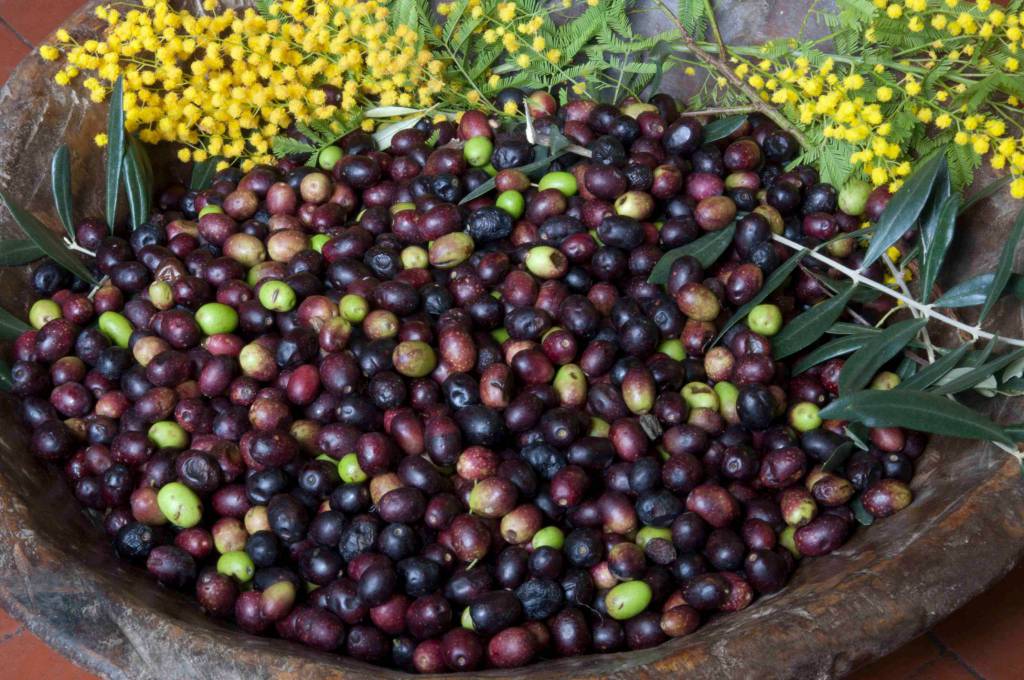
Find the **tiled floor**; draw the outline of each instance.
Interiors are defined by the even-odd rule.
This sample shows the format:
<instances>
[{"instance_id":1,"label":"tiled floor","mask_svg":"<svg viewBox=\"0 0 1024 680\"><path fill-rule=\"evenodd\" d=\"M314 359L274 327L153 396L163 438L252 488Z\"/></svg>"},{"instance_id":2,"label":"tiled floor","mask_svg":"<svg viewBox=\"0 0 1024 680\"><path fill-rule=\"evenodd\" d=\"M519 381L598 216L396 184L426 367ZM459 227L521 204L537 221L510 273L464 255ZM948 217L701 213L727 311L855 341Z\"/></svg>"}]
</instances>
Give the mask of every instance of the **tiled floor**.
<instances>
[{"instance_id":1,"label":"tiled floor","mask_svg":"<svg viewBox=\"0 0 1024 680\"><path fill-rule=\"evenodd\" d=\"M912 641L891 655L863 669L853 677L857 680L897 680L910 679L933 680L1016 680L1024 676L1024 566L1017 569L991 590L966 606L931 631ZM0 83L6 80L16 65L33 47L40 44L80 2L76 0L0 0ZM93 677L69 662L49 648L23 626L0 611L0 678L32 678L36 680L84 680Z\"/></svg>"}]
</instances>

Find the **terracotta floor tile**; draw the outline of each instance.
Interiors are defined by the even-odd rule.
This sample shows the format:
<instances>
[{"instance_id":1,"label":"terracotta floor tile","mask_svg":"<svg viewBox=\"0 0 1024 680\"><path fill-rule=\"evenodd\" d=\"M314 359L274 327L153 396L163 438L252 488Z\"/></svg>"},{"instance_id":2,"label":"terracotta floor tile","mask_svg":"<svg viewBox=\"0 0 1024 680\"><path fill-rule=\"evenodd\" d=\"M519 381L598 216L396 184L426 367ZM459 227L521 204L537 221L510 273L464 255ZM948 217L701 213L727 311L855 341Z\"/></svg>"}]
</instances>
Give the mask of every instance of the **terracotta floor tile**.
<instances>
[{"instance_id":1,"label":"terracotta floor tile","mask_svg":"<svg viewBox=\"0 0 1024 680\"><path fill-rule=\"evenodd\" d=\"M4 642L12 637L22 629L22 625L18 621L7 615L5 611L0 610L0 643Z\"/></svg>"},{"instance_id":2,"label":"terracotta floor tile","mask_svg":"<svg viewBox=\"0 0 1024 680\"><path fill-rule=\"evenodd\" d=\"M955 652L971 667L988 680L1000 680L1020 677L1024 672L1024 606L1024 565L1016 569L989 591L974 600L948 619L935 627L934 632L940 641L951 650Z\"/></svg>"},{"instance_id":3,"label":"terracotta floor tile","mask_svg":"<svg viewBox=\"0 0 1024 680\"><path fill-rule=\"evenodd\" d=\"M0 21L0 83L5 82L20 60L30 52L30 48L21 41L8 25Z\"/></svg>"},{"instance_id":4,"label":"terracotta floor tile","mask_svg":"<svg viewBox=\"0 0 1024 680\"><path fill-rule=\"evenodd\" d=\"M904 680L918 670L938 660L941 654L941 649L926 634L916 638L888 656L865 667L851 676L851 680Z\"/></svg>"},{"instance_id":5,"label":"terracotta floor tile","mask_svg":"<svg viewBox=\"0 0 1024 680\"><path fill-rule=\"evenodd\" d=\"M37 44L45 39L50 33L59 28L63 21L76 9L83 4L81 0L47 0L43 3L36 0L0 0L0 15L22 36L32 43Z\"/></svg>"},{"instance_id":6,"label":"terracotta floor tile","mask_svg":"<svg viewBox=\"0 0 1024 680\"><path fill-rule=\"evenodd\" d=\"M94 676L73 664L48 647L40 640L26 630L21 630L0 643L0 658L3 664L0 677L7 678L32 678L32 680L96 680Z\"/></svg>"}]
</instances>

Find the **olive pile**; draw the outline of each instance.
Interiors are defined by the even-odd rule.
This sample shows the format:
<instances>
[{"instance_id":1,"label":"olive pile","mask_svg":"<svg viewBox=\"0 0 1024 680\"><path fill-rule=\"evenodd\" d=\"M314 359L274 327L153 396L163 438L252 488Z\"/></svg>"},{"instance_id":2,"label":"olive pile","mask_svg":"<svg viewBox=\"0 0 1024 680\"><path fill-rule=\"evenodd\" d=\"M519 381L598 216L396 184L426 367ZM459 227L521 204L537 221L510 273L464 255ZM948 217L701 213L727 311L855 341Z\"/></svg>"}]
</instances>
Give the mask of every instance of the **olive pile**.
<instances>
[{"instance_id":1,"label":"olive pile","mask_svg":"<svg viewBox=\"0 0 1024 680\"><path fill-rule=\"evenodd\" d=\"M772 338L794 315L828 296L814 270L802 268L712 347L722 323L755 294L788 254L771 235L815 245L878 217L889 196L856 183L837 191L807 166L783 169L798 153L794 139L755 114L726 139L705 144L704 126L666 96L614 106L577 100L561 107L545 92L528 101L539 135L562 134L591 155L562 155L533 179L517 169L542 158L521 125L499 125L478 111L399 132L383 152L361 131L320 153L318 169L293 158L245 173L225 169L204 192L171 185L158 197L161 211L132 233L112 236L100 221L79 224L76 238L106 282L93 296L52 262L35 269L31 329L15 341L12 377L36 457L62 467L78 499L101 519L119 557L144 566L165 586L192 591L203 609L250 632L281 637L371 662L422 672L517 667L538 659L643 648L692 633L711 613L743 610L758 596L783 589L801 556L822 556L842 546L857 522L850 503L879 519L904 508L923 435L894 428L871 429L870 444L827 473L820 466L847 442L842 423L822 421L818 410L836 395L840 358L797 375L772 357ZM686 254L673 262L666 287L647 280L664 253L736 222L733 244L712 266ZM858 240L831 240L830 255L856 268L861 258ZM877 319L886 306L869 302L859 314ZM884 371L873 386L890 388L899 378ZM493 189L459 203L493 178Z\"/></svg>"}]
</instances>

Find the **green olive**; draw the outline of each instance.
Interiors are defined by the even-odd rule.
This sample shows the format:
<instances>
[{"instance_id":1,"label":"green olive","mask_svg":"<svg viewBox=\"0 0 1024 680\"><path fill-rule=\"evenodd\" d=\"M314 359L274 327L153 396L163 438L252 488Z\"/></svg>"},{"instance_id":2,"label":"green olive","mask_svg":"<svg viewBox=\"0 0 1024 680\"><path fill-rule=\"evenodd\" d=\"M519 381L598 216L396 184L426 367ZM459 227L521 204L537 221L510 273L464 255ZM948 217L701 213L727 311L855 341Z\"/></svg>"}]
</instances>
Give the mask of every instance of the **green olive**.
<instances>
[{"instance_id":1,"label":"green olive","mask_svg":"<svg viewBox=\"0 0 1024 680\"><path fill-rule=\"evenodd\" d=\"M549 526L541 529L534 534L531 544L534 550L543 547L550 547L560 551L564 544L564 533L558 526Z\"/></svg>"},{"instance_id":2,"label":"green olive","mask_svg":"<svg viewBox=\"0 0 1024 680\"><path fill-rule=\"evenodd\" d=\"M688 406L692 409L705 408L717 411L720 405L717 393L707 384L699 382L692 382L685 385L681 393Z\"/></svg>"},{"instance_id":3,"label":"green olive","mask_svg":"<svg viewBox=\"0 0 1024 680\"><path fill-rule=\"evenodd\" d=\"M62 311L60 306L52 300L46 299L42 299L35 302L31 307L29 313L29 321L33 328L38 330L51 320L62 318Z\"/></svg>"},{"instance_id":4,"label":"green olive","mask_svg":"<svg viewBox=\"0 0 1024 680\"><path fill-rule=\"evenodd\" d=\"M739 418L737 408L737 403L739 395L739 390L733 383L726 381L715 382L714 389L719 401L719 410L723 418L730 424L734 424L739 422Z\"/></svg>"},{"instance_id":5,"label":"green olive","mask_svg":"<svg viewBox=\"0 0 1024 680\"><path fill-rule=\"evenodd\" d=\"M686 359L686 353L685 348L681 340L677 339L670 339L661 343L658 348L658 351L678 361L682 361Z\"/></svg>"},{"instance_id":6,"label":"green olive","mask_svg":"<svg viewBox=\"0 0 1024 680\"><path fill-rule=\"evenodd\" d=\"M196 526L202 519L202 503L194 491L180 482L171 482L161 487L157 495L157 503L161 512L171 523L180 528L190 528Z\"/></svg>"},{"instance_id":7,"label":"green olive","mask_svg":"<svg viewBox=\"0 0 1024 680\"><path fill-rule=\"evenodd\" d=\"M238 325L238 315L235 309L223 303L211 302L203 305L196 310L195 319L201 330L207 335L212 335L226 333L232 333Z\"/></svg>"},{"instance_id":8,"label":"green olive","mask_svg":"<svg viewBox=\"0 0 1024 680\"><path fill-rule=\"evenodd\" d=\"M188 433L177 423L173 421L159 421L152 424L148 431L148 438L154 445L160 448L173 448L182 449L186 448L189 441Z\"/></svg>"},{"instance_id":9,"label":"green olive","mask_svg":"<svg viewBox=\"0 0 1024 680\"><path fill-rule=\"evenodd\" d=\"M167 310L174 306L173 290L171 286L168 282L161 280L156 280L149 285L148 290L149 301L159 310Z\"/></svg>"},{"instance_id":10,"label":"green olive","mask_svg":"<svg viewBox=\"0 0 1024 680\"><path fill-rule=\"evenodd\" d=\"M359 465L356 453L347 453L338 462L338 472L342 481L346 483L362 483L368 479L367 474L363 471Z\"/></svg>"},{"instance_id":11,"label":"green olive","mask_svg":"<svg viewBox=\"0 0 1024 680\"><path fill-rule=\"evenodd\" d=\"M255 571L255 566L249 555L242 550L224 553L217 561L217 569L218 573L231 577L242 583L246 583L252 579Z\"/></svg>"},{"instance_id":12,"label":"green olive","mask_svg":"<svg viewBox=\"0 0 1024 680\"><path fill-rule=\"evenodd\" d=\"M489 138L482 136L477 136L466 141L463 150L464 157L469 165L473 167L483 167L489 164L493 150L493 143Z\"/></svg>"},{"instance_id":13,"label":"green olive","mask_svg":"<svg viewBox=\"0 0 1024 680\"><path fill-rule=\"evenodd\" d=\"M405 269L420 269L428 267L428 252L420 246L410 245L403 249L400 255L402 264Z\"/></svg>"},{"instance_id":14,"label":"green olive","mask_svg":"<svg viewBox=\"0 0 1024 680\"><path fill-rule=\"evenodd\" d=\"M339 309L342 317L352 323L361 323L369 311L369 304L363 297L353 294L346 294L341 299L339 303Z\"/></svg>"},{"instance_id":15,"label":"green olive","mask_svg":"<svg viewBox=\"0 0 1024 680\"><path fill-rule=\"evenodd\" d=\"M643 526L637 533L635 542L643 549L649 541L658 538L671 542L672 538L671 530L663 527Z\"/></svg>"},{"instance_id":16,"label":"green olive","mask_svg":"<svg viewBox=\"0 0 1024 680\"><path fill-rule=\"evenodd\" d=\"M795 532L797 527L789 525L780 532L778 540L779 544L790 552L795 558L800 558L801 554L795 544Z\"/></svg>"},{"instance_id":17,"label":"green olive","mask_svg":"<svg viewBox=\"0 0 1024 680\"><path fill-rule=\"evenodd\" d=\"M858 179L850 179L840 190L838 196L838 207L844 212L850 215L857 216L861 215L864 211L866 207L869 195L871 191L871 186L865 181Z\"/></svg>"},{"instance_id":18,"label":"green olive","mask_svg":"<svg viewBox=\"0 0 1024 680\"><path fill-rule=\"evenodd\" d=\"M475 626L472 620L471 611L470 607L466 606L463 611L460 617L460 625L464 628L470 630L475 630Z\"/></svg>"},{"instance_id":19,"label":"green olive","mask_svg":"<svg viewBox=\"0 0 1024 680\"><path fill-rule=\"evenodd\" d=\"M521 217L525 208L525 201L523 196L519 191L513 190L506 190L497 197L495 205L515 219Z\"/></svg>"},{"instance_id":20,"label":"green olive","mask_svg":"<svg viewBox=\"0 0 1024 680\"><path fill-rule=\"evenodd\" d=\"M133 331L133 327L126 317L117 312L110 311L106 311L99 316L98 323L99 330L110 340L120 347L126 349Z\"/></svg>"},{"instance_id":21,"label":"green olive","mask_svg":"<svg viewBox=\"0 0 1024 680\"><path fill-rule=\"evenodd\" d=\"M321 253L324 246L331 238L325 234L316 234L310 238L310 245L311 249L319 253Z\"/></svg>"},{"instance_id":22,"label":"green olive","mask_svg":"<svg viewBox=\"0 0 1024 680\"><path fill-rule=\"evenodd\" d=\"M317 161L321 169L331 171L337 163L342 157L343 153L342 149L335 145L330 145L323 148L320 152Z\"/></svg>"},{"instance_id":23,"label":"green olive","mask_svg":"<svg viewBox=\"0 0 1024 680\"><path fill-rule=\"evenodd\" d=\"M870 389L881 390L890 390L896 388L901 382L899 375L889 371L882 371L874 377L870 385Z\"/></svg>"},{"instance_id":24,"label":"green olive","mask_svg":"<svg viewBox=\"0 0 1024 680\"><path fill-rule=\"evenodd\" d=\"M556 248L546 245L536 245L529 249L525 259L526 268L532 274L543 279L557 279L564 275L568 268L568 263L564 254Z\"/></svg>"},{"instance_id":25,"label":"green olive","mask_svg":"<svg viewBox=\"0 0 1024 680\"><path fill-rule=\"evenodd\" d=\"M510 336L507 330L503 327L492 330L491 335L494 340L500 344L508 340Z\"/></svg>"},{"instance_id":26,"label":"green olive","mask_svg":"<svg viewBox=\"0 0 1024 680\"><path fill-rule=\"evenodd\" d=\"M406 377L421 378L431 373L437 367L437 359L436 354L430 345L422 341L402 341L393 349L392 360L395 370Z\"/></svg>"},{"instance_id":27,"label":"green olive","mask_svg":"<svg viewBox=\"0 0 1024 680\"><path fill-rule=\"evenodd\" d=\"M296 293L287 283L277 280L271 280L265 282L260 288L258 296L260 302L266 309L277 312L286 312L290 311L295 307L296 301Z\"/></svg>"},{"instance_id":28,"label":"green olive","mask_svg":"<svg viewBox=\"0 0 1024 680\"><path fill-rule=\"evenodd\" d=\"M450 269L466 261L473 253L475 246L473 238L465 232L452 232L442 236L430 243L428 253L429 263L435 267L443 269Z\"/></svg>"},{"instance_id":29,"label":"green olive","mask_svg":"<svg viewBox=\"0 0 1024 680\"><path fill-rule=\"evenodd\" d=\"M208 204L202 208L198 214L198 217L201 218L208 214L219 214L223 213L223 209L218 205L212 204Z\"/></svg>"},{"instance_id":30,"label":"green olive","mask_svg":"<svg viewBox=\"0 0 1024 680\"><path fill-rule=\"evenodd\" d=\"M790 413L790 423L794 429L800 432L807 432L819 428L822 423L818 406L810 402L800 402L793 407Z\"/></svg>"},{"instance_id":31,"label":"green olive","mask_svg":"<svg viewBox=\"0 0 1024 680\"><path fill-rule=\"evenodd\" d=\"M645 581L636 580L621 583L613 587L605 596L605 603L609 616L617 620L628 620L644 611L651 601L652 593L650 586Z\"/></svg>"},{"instance_id":32,"label":"green olive","mask_svg":"<svg viewBox=\"0 0 1024 680\"><path fill-rule=\"evenodd\" d=\"M610 430L610 424L606 421L596 416L592 416L590 430L588 433L589 436L602 437L608 437Z\"/></svg>"},{"instance_id":33,"label":"green olive","mask_svg":"<svg viewBox=\"0 0 1024 680\"><path fill-rule=\"evenodd\" d=\"M781 330L782 324L782 316L781 311L776 305L767 303L755 306L750 311L747 318L747 324L750 329L758 334L771 337L776 334Z\"/></svg>"},{"instance_id":34,"label":"green olive","mask_svg":"<svg viewBox=\"0 0 1024 680\"><path fill-rule=\"evenodd\" d=\"M564 195L568 197L576 194L578 190L577 182L575 177L572 173L563 171L557 171L545 174L540 180L538 184L538 189L542 191L548 189L556 189Z\"/></svg>"}]
</instances>

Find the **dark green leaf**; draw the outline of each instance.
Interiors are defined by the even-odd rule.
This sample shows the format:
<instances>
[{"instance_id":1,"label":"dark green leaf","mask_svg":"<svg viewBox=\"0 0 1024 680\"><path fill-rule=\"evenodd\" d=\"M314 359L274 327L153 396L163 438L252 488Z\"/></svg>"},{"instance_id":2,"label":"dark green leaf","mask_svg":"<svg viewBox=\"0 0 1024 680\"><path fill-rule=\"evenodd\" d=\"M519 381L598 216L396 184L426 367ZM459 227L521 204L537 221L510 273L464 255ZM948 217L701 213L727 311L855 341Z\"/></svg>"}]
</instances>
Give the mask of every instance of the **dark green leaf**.
<instances>
[{"instance_id":1,"label":"dark green leaf","mask_svg":"<svg viewBox=\"0 0 1024 680\"><path fill-rule=\"evenodd\" d=\"M989 290L979 315L979 323L983 320L1002 294L1011 275L1016 249L1024 232L1024 210L1020 210L1008 237L1003 247L998 264L993 274L993 283Z\"/></svg>"},{"instance_id":2,"label":"dark green leaf","mask_svg":"<svg viewBox=\"0 0 1024 680\"><path fill-rule=\"evenodd\" d=\"M546 170L552 162L565 153L565 150L557 154L552 154L546 157L538 159L517 169L528 175L532 175L542 170ZM491 178L464 197L458 204L462 205L486 194L495 188L496 183L495 178ZM547 147L539 147L543 150Z\"/></svg>"},{"instance_id":3,"label":"dark green leaf","mask_svg":"<svg viewBox=\"0 0 1024 680\"><path fill-rule=\"evenodd\" d=\"M840 394L845 394L861 389L869 383L879 369L902 350L927 323L927 319L908 319L888 327L880 334L872 337L867 343L847 359L840 374L839 381Z\"/></svg>"},{"instance_id":4,"label":"dark green leaf","mask_svg":"<svg viewBox=\"0 0 1024 680\"><path fill-rule=\"evenodd\" d=\"M134 230L148 219L151 211L151 187L146 172L147 165L146 152L138 141L132 136L128 136L128 147L124 159L124 185L128 199L131 218L131 225Z\"/></svg>"},{"instance_id":5,"label":"dark green leaf","mask_svg":"<svg viewBox=\"0 0 1024 680\"><path fill-rule=\"evenodd\" d=\"M862 347L872 338L872 334L863 334L859 335L849 335L841 336L822 345L801 359L792 369L792 374L797 375L821 363L833 358L856 351Z\"/></svg>"},{"instance_id":6,"label":"dark green leaf","mask_svg":"<svg viewBox=\"0 0 1024 680\"><path fill-rule=\"evenodd\" d=\"M780 359L800 351L820 338L837 320L845 309L855 288L851 287L841 294L820 303L791 320L783 328L772 340L773 352L776 359Z\"/></svg>"},{"instance_id":7,"label":"dark green leaf","mask_svg":"<svg viewBox=\"0 0 1024 680\"><path fill-rule=\"evenodd\" d=\"M712 264L722 255L732 242L736 227L735 222L724 229L707 233L689 244L673 249L664 254L652 270L648 278L649 282L663 284L667 282L672 266L676 260L685 255L693 256L706 268Z\"/></svg>"},{"instance_id":8,"label":"dark green leaf","mask_svg":"<svg viewBox=\"0 0 1024 680\"><path fill-rule=\"evenodd\" d=\"M930 240L936 228L940 211L947 200L952 194L952 188L948 166L942 166L934 181L933 187L930 197L922 210L919 218L921 241Z\"/></svg>"},{"instance_id":9,"label":"dark green leaf","mask_svg":"<svg viewBox=\"0 0 1024 680\"><path fill-rule=\"evenodd\" d=\"M12 201L1 189L0 197L6 205L14 220L21 228L24 233L47 255L66 269L84 281L95 285L97 282L88 269L72 252L67 249L61 239L44 225L39 220Z\"/></svg>"},{"instance_id":10,"label":"dark green leaf","mask_svg":"<svg viewBox=\"0 0 1024 680\"><path fill-rule=\"evenodd\" d=\"M918 363L909 356L904 356L900 362L895 372L902 382L916 374L918 367Z\"/></svg>"},{"instance_id":11,"label":"dark green leaf","mask_svg":"<svg viewBox=\"0 0 1024 680\"><path fill-rule=\"evenodd\" d=\"M29 239L13 239L0 242L0 266L20 266L36 260L42 258L45 254L33 240Z\"/></svg>"},{"instance_id":12,"label":"dark green leaf","mask_svg":"<svg viewBox=\"0 0 1024 680\"><path fill-rule=\"evenodd\" d=\"M10 391L13 386L10 369L6 361L0 359L0 390L6 391Z\"/></svg>"},{"instance_id":13,"label":"dark green leaf","mask_svg":"<svg viewBox=\"0 0 1024 680\"><path fill-rule=\"evenodd\" d=\"M838 446L823 464L821 468L823 472L831 472L842 466L852 453L856 447L852 441L846 441Z\"/></svg>"},{"instance_id":14,"label":"dark green leaf","mask_svg":"<svg viewBox=\"0 0 1024 680\"><path fill-rule=\"evenodd\" d=\"M1024 348L1020 348L996 359L978 366L948 382L939 385L932 391L937 394L954 394L973 387L1024 355Z\"/></svg>"},{"instance_id":15,"label":"dark green leaf","mask_svg":"<svg viewBox=\"0 0 1024 680\"><path fill-rule=\"evenodd\" d=\"M979 366L988 360L998 342L997 343L997 336L989 340L981 350L969 352L963 363L964 366L971 367Z\"/></svg>"},{"instance_id":16,"label":"dark green leaf","mask_svg":"<svg viewBox=\"0 0 1024 680\"><path fill-rule=\"evenodd\" d=\"M862 423L869 427L902 427L936 434L962 438L998 441L1009 444L1013 443L1002 428L981 414L946 397L915 390L865 390L841 396L823 409L820 414L822 418L848 420Z\"/></svg>"},{"instance_id":17,"label":"dark green leaf","mask_svg":"<svg viewBox=\"0 0 1024 680\"><path fill-rule=\"evenodd\" d=\"M738 114L717 119L712 121L705 126L703 130L704 134L703 138L705 143L709 143L723 139L727 137L737 130L747 121L747 114Z\"/></svg>"},{"instance_id":18,"label":"dark green leaf","mask_svg":"<svg viewBox=\"0 0 1024 680\"><path fill-rule=\"evenodd\" d=\"M856 282L847 280L837 280L804 267L805 272L820 282L835 294L845 293L847 289L857 287L852 293L850 301L855 303L862 304L870 303L878 298L882 293L873 288L865 286L857 286Z\"/></svg>"},{"instance_id":19,"label":"dark green leaf","mask_svg":"<svg viewBox=\"0 0 1024 680\"><path fill-rule=\"evenodd\" d=\"M11 341L15 339L23 332L32 329L29 325L6 310L0 307L0 340L5 341Z\"/></svg>"},{"instance_id":20,"label":"dark green leaf","mask_svg":"<svg viewBox=\"0 0 1024 680\"><path fill-rule=\"evenodd\" d=\"M924 256L921 263L921 282L923 301L927 302L938 276L939 271L953 239L960 198L959 194L952 194L944 201L936 213L928 229L922 228L921 235L921 241L923 245Z\"/></svg>"},{"instance_id":21,"label":"dark green leaf","mask_svg":"<svg viewBox=\"0 0 1024 680\"><path fill-rule=\"evenodd\" d=\"M917 167L911 175L907 177L903 185L891 198L876 225L875 231L863 260L862 266L866 267L873 263L910 228L912 227L920 215L933 191L936 180L946 168L947 162L944 153L933 153L918 163Z\"/></svg>"},{"instance_id":22,"label":"dark green leaf","mask_svg":"<svg viewBox=\"0 0 1024 680\"><path fill-rule=\"evenodd\" d=\"M789 276L805 255L807 251L798 251L777 268L773 272L764 283L761 289L752 299L737 310L722 327L712 344L716 344L732 326L744 319L754 307L762 303L768 296L785 283Z\"/></svg>"},{"instance_id":23,"label":"dark green leaf","mask_svg":"<svg viewBox=\"0 0 1024 680\"><path fill-rule=\"evenodd\" d=\"M989 272L974 277L954 286L948 290L937 300L932 304L936 307L957 308L981 305L985 302L994 280L994 273Z\"/></svg>"},{"instance_id":24,"label":"dark green leaf","mask_svg":"<svg viewBox=\"0 0 1024 680\"><path fill-rule=\"evenodd\" d=\"M70 171L70 160L69 151L67 145L61 145L54 154L51 165L51 183L56 212L69 238L74 240L75 236L72 212L72 205Z\"/></svg>"},{"instance_id":25,"label":"dark green leaf","mask_svg":"<svg viewBox=\"0 0 1024 680\"><path fill-rule=\"evenodd\" d=\"M872 447L867 443L870 437L870 434L867 427L860 423L850 422L844 428L845 435L851 439L858 448L865 451L869 451Z\"/></svg>"},{"instance_id":26,"label":"dark green leaf","mask_svg":"<svg viewBox=\"0 0 1024 680\"><path fill-rule=\"evenodd\" d=\"M216 172L216 166L220 159L219 157L211 157L204 161L200 162L194 163L191 174L190 181L190 189L194 191L200 191L209 187ZM278 156L290 155L292 153L310 153L316 149L307 144L293 140L288 140L304 146L303 151L286 151L279 154L278 144L278 140L283 140L288 138L275 137L273 141L274 147L274 154Z\"/></svg>"},{"instance_id":27,"label":"dark green leaf","mask_svg":"<svg viewBox=\"0 0 1024 680\"><path fill-rule=\"evenodd\" d=\"M971 347L967 343L949 352L928 366L920 370L913 376L902 382L896 389L901 390L907 389L914 390L922 390L927 388L955 367Z\"/></svg>"},{"instance_id":28,"label":"dark green leaf","mask_svg":"<svg viewBox=\"0 0 1024 680\"><path fill-rule=\"evenodd\" d=\"M1009 425L1004 428L1008 436L1012 438L1016 442L1024 441L1024 423L1015 424Z\"/></svg>"},{"instance_id":29,"label":"dark green leaf","mask_svg":"<svg viewBox=\"0 0 1024 680\"><path fill-rule=\"evenodd\" d=\"M828 329L827 333L833 335L841 335L880 334L882 330L874 327L861 325L860 324L844 322L838 322Z\"/></svg>"},{"instance_id":30,"label":"dark green leaf","mask_svg":"<svg viewBox=\"0 0 1024 680\"><path fill-rule=\"evenodd\" d=\"M864 507L860 495L851 502L850 507L857 522L863 526L869 526L873 524L875 520L874 516L869 513Z\"/></svg>"},{"instance_id":31,"label":"dark green leaf","mask_svg":"<svg viewBox=\"0 0 1024 680\"><path fill-rule=\"evenodd\" d=\"M109 226L112 232L116 222L121 176L125 146L124 114L123 107L123 77L119 76L113 88L110 98L107 128L106 194L106 217Z\"/></svg>"}]
</instances>

